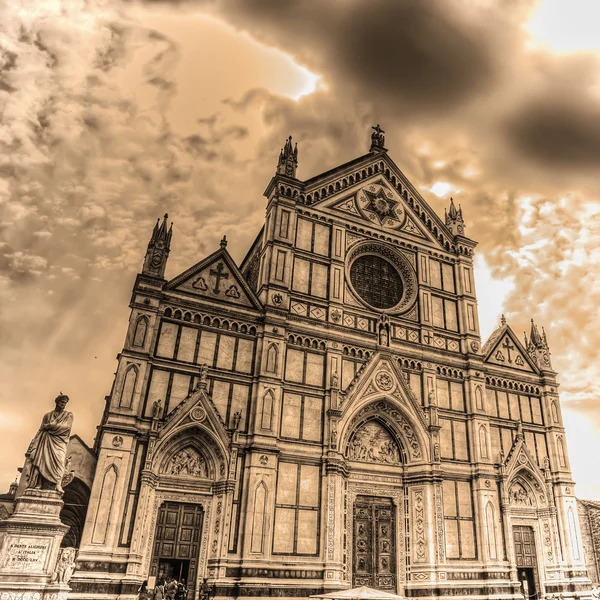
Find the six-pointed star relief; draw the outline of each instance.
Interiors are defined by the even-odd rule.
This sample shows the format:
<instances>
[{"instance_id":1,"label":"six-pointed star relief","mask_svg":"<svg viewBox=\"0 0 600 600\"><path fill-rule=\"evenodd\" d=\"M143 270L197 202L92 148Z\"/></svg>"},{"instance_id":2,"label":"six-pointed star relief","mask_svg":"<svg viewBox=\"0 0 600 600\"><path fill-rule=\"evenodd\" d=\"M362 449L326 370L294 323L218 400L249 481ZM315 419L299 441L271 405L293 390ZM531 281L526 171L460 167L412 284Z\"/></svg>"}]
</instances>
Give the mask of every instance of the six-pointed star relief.
<instances>
[{"instance_id":1,"label":"six-pointed star relief","mask_svg":"<svg viewBox=\"0 0 600 600\"><path fill-rule=\"evenodd\" d=\"M369 189L363 189L362 191L367 201L363 208L363 210L376 216L380 223L382 225L390 219L395 221L399 221L400 217L397 213L398 202L386 196L385 191L381 188L376 191Z\"/></svg>"}]
</instances>

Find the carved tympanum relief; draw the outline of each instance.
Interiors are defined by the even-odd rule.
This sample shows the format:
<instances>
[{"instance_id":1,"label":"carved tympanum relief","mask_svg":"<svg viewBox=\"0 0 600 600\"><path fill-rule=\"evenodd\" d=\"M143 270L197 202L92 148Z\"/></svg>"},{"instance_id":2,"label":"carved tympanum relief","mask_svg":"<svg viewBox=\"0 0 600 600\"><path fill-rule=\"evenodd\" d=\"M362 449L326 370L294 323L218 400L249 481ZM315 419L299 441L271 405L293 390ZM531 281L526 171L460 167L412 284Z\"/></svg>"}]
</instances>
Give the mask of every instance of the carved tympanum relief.
<instances>
[{"instance_id":1,"label":"carved tympanum relief","mask_svg":"<svg viewBox=\"0 0 600 600\"><path fill-rule=\"evenodd\" d=\"M208 478L208 471L205 459L192 447L187 447L174 455L167 467L167 474L189 476L199 478Z\"/></svg>"},{"instance_id":2,"label":"carved tympanum relief","mask_svg":"<svg viewBox=\"0 0 600 600\"><path fill-rule=\"evenodd\" d=\"M351 460L380 463L385 464L401 464L400 453L397 445L388 432L383 426L376 422L370 421L358 429L351 438L346 449L346 456Z\"/></svg>"},{"instance_id":3,"label":"carved tympanum relief","mask_svg":"<svg viewBox=\"0 0 600 600\"><path fill-rule=\"evenodd\" d=\"M532 506L533 502L531 497L527 490L519 483L514 483L511 487L509 492L510 504L518 506Z\"/></svg>"}]
</instances>

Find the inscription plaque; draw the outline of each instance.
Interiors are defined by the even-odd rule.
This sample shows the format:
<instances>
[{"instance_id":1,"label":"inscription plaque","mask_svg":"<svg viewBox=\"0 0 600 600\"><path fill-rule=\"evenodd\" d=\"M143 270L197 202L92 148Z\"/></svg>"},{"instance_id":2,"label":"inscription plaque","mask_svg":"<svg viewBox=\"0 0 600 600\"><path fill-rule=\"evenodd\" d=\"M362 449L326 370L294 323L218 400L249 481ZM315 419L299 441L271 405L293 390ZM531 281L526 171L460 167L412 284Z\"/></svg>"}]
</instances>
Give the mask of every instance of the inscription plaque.
<instances>
[{"instance_id":1,"label":"inscription plaque","mask_svg":"<svg viewBox=\"0 0 600 600\"><path fill-rule=\"evenodd\" d=\"M5 539L4 546L0 555L0 569L4 571L23 572L31 573L34 572L44 572L46 560L50 549L51 540L47 539L32 537L14 536L8 535Z\"/></svg>"}]
</instances>

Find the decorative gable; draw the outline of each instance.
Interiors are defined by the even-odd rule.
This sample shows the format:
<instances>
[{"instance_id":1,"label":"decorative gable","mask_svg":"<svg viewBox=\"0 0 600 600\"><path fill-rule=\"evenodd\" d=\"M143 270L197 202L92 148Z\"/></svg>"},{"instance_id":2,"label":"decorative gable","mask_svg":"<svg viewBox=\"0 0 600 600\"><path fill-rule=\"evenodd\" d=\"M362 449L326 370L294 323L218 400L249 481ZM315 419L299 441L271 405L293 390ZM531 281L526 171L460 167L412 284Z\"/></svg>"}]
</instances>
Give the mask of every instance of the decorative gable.
<instances>
[{"instance_id":1,"label":"decorative gable","mask_svg":"<svg viewBox=\"0 0 600 600\"><path fill-rule=\"evenodd\" d=\"M418 225L416 219L411 216L412 211L400 194L390 186L380 174L361 185L357 185L349 192L342 196L321 203L320 208L327 208L356 220L367 222L373 226L386 230L406 233L422 241L427 241L438 246L438 241L426 231L426 229Z\"/></svg>"},{"instance_id":2,"label":"decorative gable","mask_svg":"<svg viewBox=\"0 0 600 600\"><path fill-rule=\"evenodd\" d=\"M218 410L206 392L206 382L200 382L192 392L168 415L164 424L160 430L159 438L163 438L170 437L175 431L190 425L200 424L212 431L216 438L220 440L224 447L228 447L230 443L230 436L220 415Z\"/></svg>"},{"instance_id":3,"label":"decorative gable","mask_svg":"<svg viewBox=\"0 0 600 600\"><path fill-rule=\"evenodd\" d=\"M392 356L385 353L378 353L373 356L359 372L343 394L340 404L343 413L351 412L351 407L360 404L365 400L373 399L384 394L395 398L414 418L420 422L424 429L427 429L427 424L423 410Z\"/></svg>"},{"instance_id":4,"label":"decorative gable","mask_svg":"<svg viewBox=\"0 0 600 600\"><path fill-rule=\"evenodd\" d=\"M540 469L526 444L520 423L519 428L512 446L505 460L501 460L501 468L505 475L505 493L511 505L517 507L533 507L547 504L548 500L545 494L545 473Z\"/></svg>"},{"instance_id":5,"label":"decorative gable","mask_svg":"<svg viewBox=\"0 0 600 600\"><path fill-rule=\"evenodd\" d=\"M300 196L302 203L339 214L344 213L351 221L368 223L373 227L389 231L402 232L414 237L415 241L427 242L444 251L470 256L476 243L464 236L464 230L455 235L410 182L386 152L370 152L370 153L305 181Z\"/></svg>"},{"instance_id":6,"label":"decorative gable","mask_svg":"<svg viewBox=\"0 0 600 600\"><path fill-rule=\"evenodd\" d=\"M260 309L260 302L244 278L223 244L221 249L216 252L167 283L164 289L196 296L200 296L215 300L248 307Z\"/></svg>"},{"instance_id":7,"label":"decorative gable","mask_svg":"<svg viewBox=\"0 0 600 600\"><path fill-rule=\"evenodd\" d=\"M531 373L536 373L537 369L524 348L507 324L501 329L494 333L494 339L491 344L486 344L484 348L486 355L484 360L486 363Z\"/></svg>"}]
</instances>

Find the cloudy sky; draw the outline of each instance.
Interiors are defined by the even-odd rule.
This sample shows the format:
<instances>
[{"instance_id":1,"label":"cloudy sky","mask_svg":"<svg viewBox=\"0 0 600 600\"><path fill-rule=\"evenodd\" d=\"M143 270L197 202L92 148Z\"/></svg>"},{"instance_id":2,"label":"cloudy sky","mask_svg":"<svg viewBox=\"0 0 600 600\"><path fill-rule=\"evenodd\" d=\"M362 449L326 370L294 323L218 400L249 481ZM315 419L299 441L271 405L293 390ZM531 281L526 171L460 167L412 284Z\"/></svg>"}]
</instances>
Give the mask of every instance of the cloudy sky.
<instances>
[{"instance_id":1,"label":"cloudy sky","mask_svg":"<svg viewBox=\"0 0 600 600\"><path fill-rule=\"evenodd\" d=\"M600 40L597 34L600 6L596 0L328 0L215 0L208 2L120 2L113 0L0 0L0 489L7 488L41 419L60 390L70 395L76 430L91 445L124 339L131 288L155 219L167 211L175 226L167 278L176 275L218 247L218 240L226 233L234 259L241 260L262 223L265 205L262 192L273 173L281 143L290 132L300 147L299 177L305 179L368 151L370 125L381 122L391 156L440 215L452 195L464 208L468 235L477 240L477 282L483 334L486 339L503 313L520 336L533 316L548 334L554 368L559 372L571 461L579 497L600 499L600 476L595 459L600 451L600 406L595 395L600 374L600 250Z\"/></svg>"}]
</instances>

